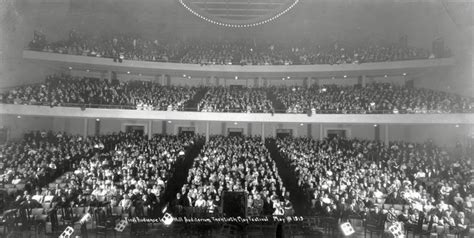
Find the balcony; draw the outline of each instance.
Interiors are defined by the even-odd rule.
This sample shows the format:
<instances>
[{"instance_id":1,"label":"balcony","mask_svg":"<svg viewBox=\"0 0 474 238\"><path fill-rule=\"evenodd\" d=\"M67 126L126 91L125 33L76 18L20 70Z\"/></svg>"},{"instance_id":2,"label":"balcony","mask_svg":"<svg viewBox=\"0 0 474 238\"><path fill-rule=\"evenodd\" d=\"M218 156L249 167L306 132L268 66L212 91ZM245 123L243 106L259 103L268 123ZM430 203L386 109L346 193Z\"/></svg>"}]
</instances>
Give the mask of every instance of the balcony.
<instances>
[{"instance_id":1,"label":"balcony","mask_svg":"<svg viewBox=\"0 0 474 238\"><path fill-rule=\"evenodd\" d=\"M263 65L259 66L251 65L242 66L238 65L208 65L173 63L154 62L125 60L121 63L115 62L109 58L104 58L85 56L33 51L25 50L22 57L29 60L45 62L64 68L72 67L77 68L85 68L98 71L112 71L125 72L130 71L153 75L165 74L172 75L179 75L186 74L196 76L235 77L237 74L240 77L279 77L283 76L299 77L303 78L308 77L330 77L336 75L371 75L400 74L404 73L413 74L434 68L440 68L452 66L455 62L453 58L399 61L356 64L330 65Z\"/></svg>"},{"instance_id":2,"label":"balcony","mask_svg":"<svg viewBox=\"0 0 474 238\"><path fill-rule=\"evenodd\" d=\"M76 107L57 107L26 105L0 104L0 114L11 115L81 118L137 119L146 120L174 120L197 121L212 121L255 122L284 123L288 122L309 123L338 123L355 124L362 123L366 124L370 123L379 124L471 124L474 120L474 114L368 114L316 114L309 116L306 114L301 114L237 113L199 112L183 111L185 112L173 111L149 111L118 109L109 109L89 108L83 109Z\"/></svg>"}]
</instances>

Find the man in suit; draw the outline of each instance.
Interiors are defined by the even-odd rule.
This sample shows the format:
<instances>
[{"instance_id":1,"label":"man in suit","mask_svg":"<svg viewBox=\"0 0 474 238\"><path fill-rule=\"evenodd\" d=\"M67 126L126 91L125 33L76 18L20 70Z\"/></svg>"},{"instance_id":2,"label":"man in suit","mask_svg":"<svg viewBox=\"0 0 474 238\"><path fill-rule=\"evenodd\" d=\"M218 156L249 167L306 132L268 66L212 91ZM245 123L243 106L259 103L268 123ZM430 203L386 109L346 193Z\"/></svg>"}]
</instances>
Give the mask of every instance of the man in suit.
<instances>
[{"instance_id":1,"label":"man in suit","mask_svg":"<svg viewBox=\"0 0 474 238\"><path fill-rule=\"evenodd\" d=\"M182 203L183 207L192 207L193 205L193 198L192 200L191 195L189 191L186 196L183 200Z\"/></svg>"},{"instance_id":2,"label":"man in suit","mask_svg":"<svg viewBox=\"0 0 474 238\"><path fill-rule=\"evenodd\" d=\"M323 201L322 202L322 197L320 197L315 203L315 205L314 210L316 215L319 215L324 214L325 209L325 205Z\"/></svg>"},{"instance_id":3,"label":"man in suit","mask_svg":"<svg viewBox=\"0 0 474 238\"><path fill-rule=\"evenodd\" d=\"M184 200L181 195L182 194L178 192L176 195L175 199L170 203L170 207L172 211L173 215L178 216L176 215L180 214L181 210L183 206L183 202Z\"/></svg>"}]
</instances>

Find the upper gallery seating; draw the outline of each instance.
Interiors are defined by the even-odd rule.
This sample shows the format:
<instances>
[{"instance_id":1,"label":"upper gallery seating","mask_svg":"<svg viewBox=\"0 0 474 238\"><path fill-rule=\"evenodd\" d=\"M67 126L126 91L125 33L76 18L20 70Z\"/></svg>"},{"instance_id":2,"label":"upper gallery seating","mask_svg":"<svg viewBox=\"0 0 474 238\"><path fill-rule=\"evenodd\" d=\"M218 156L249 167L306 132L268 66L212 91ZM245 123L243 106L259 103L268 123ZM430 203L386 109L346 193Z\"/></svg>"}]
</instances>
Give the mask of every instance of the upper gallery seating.
<instances>
[{"instance_id":1,"label":"upper gallery seating","mask_svg":"<svg viewBox=\"0 0 474 238\"><path fill-rule=\"evenodd\" d=\"M435 54L425 49L416 48L393 43L385 45L352 42L344 44L336 43L323 45L316 42L308 41L296 43L285 42L281 43L250 40L227 41L223 40L219 41L180 40L171 42L153 39L145 39L138 35L129 34L101 35L90 35L71 30L68 39L48 43L44 34L35 31L34 38L27 47L31 50L97 57L113 58L115 61L130 60L185 63L206 65L210 64L229 65L297 65L322 64L356 64L372 62L381 62L450 57L449 49Z\"/></svg>"},{"instance_id":2,"label":"upper gallery seating","mask_svg":"<svg viewBox=\"0 0 474 238\"><path fill-rule=\"evenodd\" d=\"M312 113L345 114L360 114L372 113L379 114L392 113L396 114L401 113L470 113L474 111L474 99L444 92L427 89L406 87L389 84L369 84L364 87L359 85L351 86L329 85L308 88L296 87L280 87L272 90L275 94L277 99L285 106L287 113L306 113L310 109Z\"/></svg>"}]
</instances>

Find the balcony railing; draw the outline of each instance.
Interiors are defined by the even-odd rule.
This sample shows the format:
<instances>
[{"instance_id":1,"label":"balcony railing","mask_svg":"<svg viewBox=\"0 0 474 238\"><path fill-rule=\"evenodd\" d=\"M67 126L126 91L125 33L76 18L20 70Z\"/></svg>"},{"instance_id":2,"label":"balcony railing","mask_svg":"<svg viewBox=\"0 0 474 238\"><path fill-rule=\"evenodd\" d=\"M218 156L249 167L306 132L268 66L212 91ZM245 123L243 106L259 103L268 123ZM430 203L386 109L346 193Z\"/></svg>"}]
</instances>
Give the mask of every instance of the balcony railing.
<instances>
[{"instance_id":1,"label":"balcony railing","mask_svg":"<svg viewBox=\"0 0 474 238\"><path fill-rule=\"evenodd\" d=\"M394 112L393 110L316 110L312 111L308 109L303 112L289 112L284 109L277 109L269 112L264 111L248 112L244 110L235 109L231 109L213 110L212 111L206 110L198 110L198 108L190 107L184 107L177 110L160 110L141 109L136 106L132 105L103 104L81 103L66 103L55 105L47 104L43 103L36 103L34 104L15 104L18 105L45 106L54 107L68 107L81 108L85 111L87 108L102 109L120 109L125 110L148 111L172 111L177 112L181 111L185 112L222 113L246 113L250 114L255 113L282 114L443 114L466 113L474 113L474 112L460 111L452 110L454 111L444 111L434 110L418 111L398 110L398 112ZM0 103L0 105L10 105L12 104Z\"/></svg>"}]
</instances>

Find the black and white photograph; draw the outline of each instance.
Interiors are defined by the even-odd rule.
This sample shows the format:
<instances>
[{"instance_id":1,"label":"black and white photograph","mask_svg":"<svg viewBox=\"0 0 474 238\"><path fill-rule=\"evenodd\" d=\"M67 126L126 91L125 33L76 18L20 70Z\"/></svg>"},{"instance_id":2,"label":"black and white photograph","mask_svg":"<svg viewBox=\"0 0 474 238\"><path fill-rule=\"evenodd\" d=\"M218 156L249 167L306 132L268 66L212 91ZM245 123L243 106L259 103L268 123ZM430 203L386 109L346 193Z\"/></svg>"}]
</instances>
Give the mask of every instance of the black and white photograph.
<instances>
[{"instance_id":1,"label":"black and white photograph","mask_svg":"<svg viewBox=\"0 0 474 238\"><path fill-rule=\"evenodd\" d=\"M474 238L474 24L474 0L0 0L0 238L155 238L346 238Z\"/></svg>"}]
</instances>

